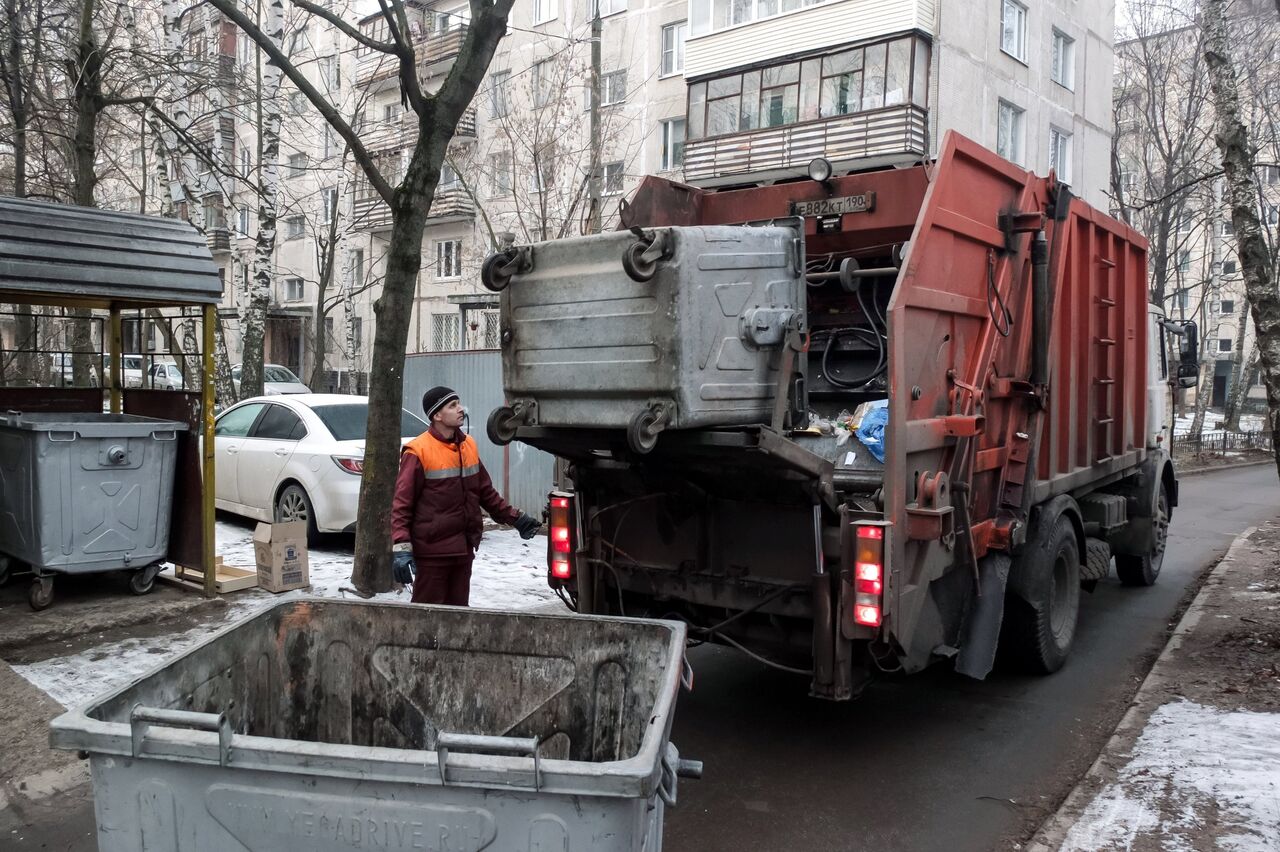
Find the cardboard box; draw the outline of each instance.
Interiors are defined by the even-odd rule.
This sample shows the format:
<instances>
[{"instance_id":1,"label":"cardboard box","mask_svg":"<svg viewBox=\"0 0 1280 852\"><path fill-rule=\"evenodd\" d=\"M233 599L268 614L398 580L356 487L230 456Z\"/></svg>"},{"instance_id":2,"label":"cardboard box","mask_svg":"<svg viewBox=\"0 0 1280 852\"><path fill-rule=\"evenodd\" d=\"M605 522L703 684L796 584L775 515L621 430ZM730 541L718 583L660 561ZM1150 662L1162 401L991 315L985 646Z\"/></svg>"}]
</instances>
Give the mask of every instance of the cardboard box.
<instances>
[{"instance_id":1,"label":"cardboard box","mask_svg":"<svg viewBox=\"0 0 1280 852\"><path fill-rule=\"evenodd\" d=\"M258 523L253 536L259 587L271 592L279 593L309 586L309 563L306 539L307 535L307 525L304 521L272 524Z\"/></svg>"}]
</instances>

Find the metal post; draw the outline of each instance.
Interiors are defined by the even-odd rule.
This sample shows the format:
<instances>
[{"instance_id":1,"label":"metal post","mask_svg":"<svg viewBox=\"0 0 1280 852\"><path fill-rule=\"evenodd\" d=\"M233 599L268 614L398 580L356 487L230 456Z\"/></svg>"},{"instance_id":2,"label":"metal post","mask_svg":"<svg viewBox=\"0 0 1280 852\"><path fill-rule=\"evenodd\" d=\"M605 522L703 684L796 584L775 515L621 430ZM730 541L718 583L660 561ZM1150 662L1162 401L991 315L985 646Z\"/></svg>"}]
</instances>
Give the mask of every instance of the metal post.
<instances>
[{"instance_id":1,"label":"metal post","mask_svg":"<svg viewBox=\"0 0 1280 852\"><path fill-rule=\"evenodd\" d=\"M602 95L602 22L599 6L600 0L590 0L594 5L591 29L591 56L589 132L590 140L590 171L588 179L589 211L588 233L597 234L602 230L601 202L602 190L602 170L600 114Z\"/></svg>"},{"instance_id":2,"label":"metal post","mask_svg":"<svg viewBox=\"0 0 1280 852\"><path fill-rule=\"evenodd\" d=\"M122 410L122 351L123 347L122 332L122 322L120 309L114 305L110 307L109 324L110 389L110 409L112 414L119 414Z\"/></svg>"},{"instance_id":3,"label":"metal post","mask_svg":"<svg viewBox=\"0 0 1280 852\"><path fill-rule=\"evenodd\" d=\"M205 596L211 598L216 596L215 519L214 495L215 488L214 405L215 398L214 377L214 365L216 305L204 305L202 320L201 421L202 443L201 449L202 463L201 496L203 577Z\"/></svg>"}]
</instances>

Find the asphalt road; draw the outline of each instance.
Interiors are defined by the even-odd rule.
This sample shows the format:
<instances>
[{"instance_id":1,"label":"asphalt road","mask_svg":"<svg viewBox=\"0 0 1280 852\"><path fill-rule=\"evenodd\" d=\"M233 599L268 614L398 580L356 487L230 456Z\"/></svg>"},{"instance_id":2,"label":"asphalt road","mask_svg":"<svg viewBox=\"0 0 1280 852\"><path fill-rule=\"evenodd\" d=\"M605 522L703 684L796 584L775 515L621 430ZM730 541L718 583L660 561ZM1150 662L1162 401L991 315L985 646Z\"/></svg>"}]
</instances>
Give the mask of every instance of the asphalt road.
<instances>
[{"instance_id":1,"label":"asphalt road","mask_svg":"<svg viewBox=\"0 0 1280 852\"><path fill-rule=\"evenodd\" d=\"M680 782L678 807L668 811L664 848L668 852L731 850L892 850L966 852L1014 850L1074 786L1115 727L1159 649L1194 580L1221 555L1241 530L1280 514L1280 488L1273 468L1267 465L1183 479L1181 506L1175 511L1168 554L1159 583L1150 589L1124 589L1113 578L1083 598L1080 627L1071 660L1052 677L1029 678L997 673L981 684L939 669L909 678L875 683L856 703L832 704L807 698L807 679L777 673L735 653L704 646L689 653L696 672L695 690L679 698L673 739L683 754L706 762L704 780ZM0 850L96 850L91 792L85 786L48 799L21 813L0 810Z\"/></svg>"},{"instance_id":2,"label":"asphalt road","mask_svg":"<svg viewBox=\"0 0 1280 852\"><path fill-rule=\"evenodd\" d=\"M1112 577L1083 599L1076 644L1067 665L1054 676L1032 678L997 672L981 683L941 670L873 684L858 701L836 705L807 698L807 678L782 674L723 649L703 646L689 653L696 675L694 692L680 695L672 739L684 756L705 761L704 780L680 782L678 808L668 812L664 849L670 852L726 850L895 850L957 852L1015 849L1063 799L1100 750L1165 641L1167 630L1194 582L1243 529L1280 514L1280 489L1273 466L1267 465L1183 478L1180 505L1174 512L1169 549L1157 586L1143 589L1124 588Z\"/></svg>"}]
</instances>

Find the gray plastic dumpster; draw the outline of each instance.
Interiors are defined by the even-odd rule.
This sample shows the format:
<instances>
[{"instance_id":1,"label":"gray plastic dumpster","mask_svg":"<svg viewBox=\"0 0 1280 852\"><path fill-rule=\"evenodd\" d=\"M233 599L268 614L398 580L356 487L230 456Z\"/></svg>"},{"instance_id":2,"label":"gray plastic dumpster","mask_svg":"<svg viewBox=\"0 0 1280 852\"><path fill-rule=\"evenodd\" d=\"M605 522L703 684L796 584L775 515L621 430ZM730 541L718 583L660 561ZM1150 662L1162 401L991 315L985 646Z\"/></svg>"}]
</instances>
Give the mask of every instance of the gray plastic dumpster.
<instances>
[{"instance_id":1,"label":"gray plastic dumpster","mask_svg":"<svg viewBox=\"0 0 1280 852\"><path fill-rule=\"evenodd\" d=\"M541 615L443 607L303 599L281 603L229 628L130 685L52 722L52 745L90 753L100 852L188 852L242 849L265 852L383 849L476 850L660 850L664 803L675 803L677 773L693 774L699 767L683 761L668 741L682 668L686 628L680 623L617 618Z\"/></svg>"},{"instance_id":2,"label":"gray plastic dumpster","mask_svg":"<svg viewBox=\"0 0 1280 852\"><path fill-rule=\"evenodd\" d=\"M39 575L51 572L84 573L123 569L147 569L165 558L168 548L178 433L188 428L183 423L125 414L0 413L0 553L28 564ZM155 571L149 570L138 575L149 582Z\"/></svg>"}]
</instances>

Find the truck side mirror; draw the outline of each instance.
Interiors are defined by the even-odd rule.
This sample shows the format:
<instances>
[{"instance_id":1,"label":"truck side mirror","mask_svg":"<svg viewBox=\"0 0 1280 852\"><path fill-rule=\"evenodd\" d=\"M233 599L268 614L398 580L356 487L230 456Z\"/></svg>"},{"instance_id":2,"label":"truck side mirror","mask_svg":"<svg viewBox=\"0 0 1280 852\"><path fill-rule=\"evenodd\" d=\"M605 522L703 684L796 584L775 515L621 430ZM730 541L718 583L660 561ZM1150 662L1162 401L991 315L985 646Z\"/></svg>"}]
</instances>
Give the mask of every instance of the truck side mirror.
<instances>
[{"instance_id":1,"label":"truck side mirror","mask_svg":"<svg viewBox=\"0 0 1280 852\"><path fill-rule=\"evenodd\" d=\"M1197 385L1199 370L1199 350L1198 329L1194 321L1187 321L1182 324L1182 332L1180 342L1179 362L1176 375L1179 387L1186 389Z\"/></svg>"},{"instance_id":2,"label":"truck side mirror","mask_svg":"<svg viewBox=\"0 0 1280 852\"><path fill-rule=\"evenodd\" d=\"M1194 365L1185 363L1179 363L1177 370L1177 383L1180 388L1185 389L1189 389L1197 386L1199 369Z\"/></svg>"}]
</instances>

